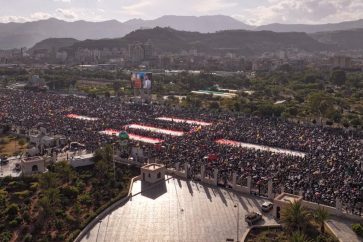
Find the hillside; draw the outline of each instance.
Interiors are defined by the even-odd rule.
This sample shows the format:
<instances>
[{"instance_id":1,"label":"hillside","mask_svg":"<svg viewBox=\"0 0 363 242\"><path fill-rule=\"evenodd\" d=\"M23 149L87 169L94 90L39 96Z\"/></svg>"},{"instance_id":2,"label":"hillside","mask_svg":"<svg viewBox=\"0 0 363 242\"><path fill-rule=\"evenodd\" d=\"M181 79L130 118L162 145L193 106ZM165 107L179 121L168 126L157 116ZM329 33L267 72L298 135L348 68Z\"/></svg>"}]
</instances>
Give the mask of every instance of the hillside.
<instances>
[{"instance_id":1,"label":"hillside","mask_svg":"<svg viewBox=\"0 0 363 242\"><path fill-rule=\"evenodd\" d=\"M18 48L23 46L30 47L36 43L45 39L52 38L73 38L83 40L89 38L95 39L104 38L111 38L124 36L128 32L123 30L122 25L116 21L92 22L82 21L68 22L52 18L52 19L23 23L16 23L0 24L0 49Z\"/></svg>"},{"instance_id":2,"label":"hillside","mask_svg":"<svg viewBox=\"0 0 363 242\"><path fill-rule=\"evenodd\" d=\"M195 16L183 16L167 15L153 20L149 20L135 19L125 22L124 24L134 30L141 28L169 27L177 30L195 32L207 33L211 33L223 30L234 30L238 29L251 30L255 27L243 23L231 17L222 15L204 16L197 17Z\"/></svg>"},{"instance_id":3,"label":"hillside","mask_svg":"<svg viewBox=\"0 0 363 242\"><path fill-rule=\"evenodd\" d=\"M313 38L323 43L336 45L338 49L348 50L363 49L363 28L361 29L356 29L343 31L323 32L312 34L311 35Z\"/></svg>"},{"instance_id":4,"label":"hillside","mask_svg":"<svg viewBox=\"0 0 363 242\"><path fill-rule=\"evenodd\" d=\"M359 28L363 28L363 19L359 19L361 20L351 21L347 21L339 23L319 24L315 25L303 24L282 24L276 23L265 25L260 26L254 29L257 30L265 30L277 32L303 32L308 33L327 32L343 30L349 30Z\"/></svg>"},{"instance_id":5,"label":"hillside","mask_svg":"<svg viewBox=\"0 0 363 242\"><path fill-rule=\"evenodd\" d=\"M0 23L0 49L5 49L25 47L30 47L42 40L50 38L73 38L81 40L92 39L113 38L122 37L135 30L142 28L153 28L158 26L165 27L171 27L175 29L202 32L215 32L220 30L233 29L250 28L250 26L246 25L239 21L227 16L215 15L217 16L204 16L200 17L186 16L166 16L153 20L144 20L136 19L130 20L124 23L114 20L99 22L78 21L72 22L68 22L52 18L51 19L22 23Z\"/></svg>"},{"instance_id":6,"label":"hillside","mask_svg":"<svg viewBox=\"0 0 363 242\"><path fill-rule=\"evenodd\" d=\"M30 52L37 51L35 50L47 49L48 51L52 51L52 50L56 51L62 48L69 47L73 45L78 42L80 42L78 40L71 38L49 38L35 44L30 50Z\"/></svg>"},{"instance_id":7,"label":"hillside","mask_svg":"<svg viewBox=\"0 0 363 242\"><path fill-rule=\"evenodd\" d=\"M305 33L276 33L268 31L254 31L236 30L222 31L215 33L201 33L195 32L179 31L169 28L157 28L152 29L138 30L131 33L122 38L114 39L89 40L78 42L68 49L68 51L73 51L79 48L89 48L93 49L112 48L127 48L129 43L150 41L153 45L156 52L161 53L177 53L181 51L195 49L199 52L210 54L217 54L222 55L229 52L247 56L259 54L269 51L273 52L279 50L284 50L291 48L308 51L329 50L331 46L318 42Z\"/></svg>"}]
</instances>

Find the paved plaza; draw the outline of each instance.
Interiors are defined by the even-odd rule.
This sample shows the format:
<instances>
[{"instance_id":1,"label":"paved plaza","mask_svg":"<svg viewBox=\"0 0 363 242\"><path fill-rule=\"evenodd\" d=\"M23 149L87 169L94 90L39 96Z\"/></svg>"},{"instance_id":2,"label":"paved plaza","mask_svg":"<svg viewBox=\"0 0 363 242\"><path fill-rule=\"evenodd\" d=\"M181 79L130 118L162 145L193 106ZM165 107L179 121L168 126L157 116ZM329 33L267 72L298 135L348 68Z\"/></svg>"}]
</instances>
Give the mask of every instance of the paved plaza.
<instances>
[{"instance_id":1,"label":"paved plaza","mask_svg":"<svg viewBox=\"0 0 363 242\"><path fill-rule=\"evenodd\" d=\"M199 241L220 242L230 238L236 241L237 233L237 215L239 211L239 229L238 234L240 239L243 233L247 230L248 226L244 220L245 215L249 212L254 211L259 211L260 206L265 200L260 198L243 195L237 195L233 192L224 189L202 185L191 181L180 180L175 178L171 178L160 184L149 187L142 185L140 181L135 182L133 188L133 195L132 199L122 206L118 208L105 217L95 226L91 230L82 240L82 242L99 242L103 241L107 242L128 241ZM271 214L265 214L264 220L258 224L276 224Z\"/></svg>"}]
</instances>

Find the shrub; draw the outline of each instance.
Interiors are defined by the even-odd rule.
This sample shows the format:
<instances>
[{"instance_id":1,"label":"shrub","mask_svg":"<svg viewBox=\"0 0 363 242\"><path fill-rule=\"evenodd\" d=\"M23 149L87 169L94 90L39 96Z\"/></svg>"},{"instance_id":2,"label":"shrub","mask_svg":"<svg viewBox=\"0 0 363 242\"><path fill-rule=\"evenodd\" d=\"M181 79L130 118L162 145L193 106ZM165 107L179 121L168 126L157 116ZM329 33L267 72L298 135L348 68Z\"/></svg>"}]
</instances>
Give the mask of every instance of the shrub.
<instances>
[{"instance_id":1,"label":"shrub","mask_svg":"<svg viewBox=\"0 0 363 242\"><path fill-rule=\"evenodd\" d=\"M0 193L0 206L1 210L6 207L6 195Z\"/></svg>"},{"instance_id":2,"label":"shrub","mask_svg":"<svg viewBox=\"0 0 363 242\"><path fill-rule=\"evenodd\" d=\"M14 204L10 204L7 208L6 213L9 217L13 218L14 217L18 214L19 209L18 205L13 203Z\"/></svg>"},{"instance_id":3,"label":"shrub","mask_svg":"<svg viewBox=\"0 0 363 242\"><path fill-rule=\"evenodd\" d=\"M27 142L23 139L20 139L18 142L18 143L20 146L24 146L26 143Z\"/></svg>"},{"instance_id":4,"label":"shrub","mask_svg":"<svg viewBox=\"0 0 363 242\"><path fill-rule=\"evenodd\" d=\"M32 235L28 233L29 234L26 234L24 238L24 242L31 242L32 240Z\"/></svg>"},{"instance_id":5,"label":"shrub","mask_svg":"<svg viewBox=\"0 0 363 242\"><path fill-rule=\"evenodd\" d=\"M352 230L359 236L363 237L363 228L362 224L353 224L352 226Z\"/></svg>"},{"instance_id":6,"label":"shrub","mask_svg":"<svg viewBox=\"0 0 363 242\"><path fill-rule=\"evenodd\" d=\"M71 215L68 214L66 217L66 223L70 225L72 227L78 227L79 225L79 224L75 218Z\"/></svg>"},{"instance_id":7,"label":"shrub","mask_svg":"<svg viewBox=\"0 0 363 242\"><path fill-rule=\"evenodd\" d=\"M19 199L24 200L22 199L28 198L31 194L32 193L28 190L26 190L19 192L15 192L14 195L15 196Z\"/></svg>"},{"instance_id":8,"label":"shrub","mask_svg":"<svg viewBox=\"0 0 363 242\"><path fill-rule=\"evenodd\" d=\"M17 216L14 220L16 220L18 223L19 225L23 220L21 216Z\"/></svg>"},{"instance_id":9,"label":"shrub","mask_svg":"<svg viewBox=\"0 0 363 242\"><path fill-rule=\"evenodd\" d=\"M316 239L316 242L336 242L337 240L330 236L326 235L324 235L320 234Z\"/></svg>"},{"instance_id":10,"label":"shrub","mask_svg":"<svg viewBox=\"0 0 363 242\"><path fill-rule=\"evenodd\" d=\"M15 191L21 191L26 189L27 187L27 186L24 182L20 181L11 181L13 182L9 182L6 188L6 189L8 192Z\"/></svg>"},{"instance_id":11,"label":"shrub","mask_svg":"<svg viewBox=\"0 0 363 242\"><path fill-rule=\"evenodd\" d=\"M30 190L35 192L38 188L39 187L39 183L37 182L33 182L32 184L31 182Z\"/></svg>"},{"instance_id":12,"label":"shrub","mask_svg":"<svg viewBox=\"0 0 363 242\"><path fill-rule=\"evenodd\" d=\"M61 193L66 197L70 199L74 199L78 196L79 192L78 188L73 186L68 186L70 187L66 187L61 189Z\"/></svg>"},{"instance_id":13,"label":"shrub","mask_svg":"<svg viewBox=\"0 0 363 242\"><path fill-rule=\"evenodd\" d=\"M333 122L329 120L327 120L326 123L326 125L331 126L333 125Z\"/></svg>"},{"instance_id":14,"label":"shrub","mask_svg":"<svg viewBox=\"0 0 363 242\"><path fill-rule=\"evenodd\" d=\"M64 222L61 220L56 220L55 222L55 226L57 229L58 230L62 230L64 226Z\"/></svg>"},{"instance_id":15,"label":"shrub","mask_svg":"<svg viewBox=\"0 0 363 242\"><path fill-rule=\"evenodd\" d=\"M23 200L24 204L29 205L31 203L31 199L32 198L28 197Z\"/></svg>"},{"instance_id":16,"label":"shrub","mask_svg":"<svg viewBox=\"0 0 363 242\"><path fill-rule=\"evenodd\" d=\"M0 139L0 144L8 144L10 141L8 137L5 137Z\"/></svg>"},{"instance_id":17,"label":"shrub","mask_svg":"<svg viewBox=\"0 0 363 242\"><path fill-rule=\"evenodd\" d=\"M18 226L19 224L18 220L14 219L15 220L10 221L9 226L10 224L10 227L14 228Z\"/></svg>"},{"instance_id":18,"label":"shrub","mask_svg":"<svg viewBox=\"0 0 363 242\"><path fill-rule=\"evenodd\" d=\"M61 209L59 209L55 211L56 216L59 217L65 217L66 215L65 211Z\"/></svg>"},{"instance_id":19,"label":"shrub","mask_svg":"<svg viewBox=\"0 0 363 242\"><path fill-rule=\"evenodd\" d=\"M4 232L0 234L0 241L3 242L7 242L11 240L12 236L13 235L9 232Z\"/></svg>"},{"instance_id":20,"label":"shrub","mask_svg":"<svg viewBox=\"0 0 363 242\"><path fill-rule=\"evenodd\" d=\"M31 220L31 219L30 215L28 211L25 211L23 214L23 218L25 222L29 223Z\"/></svg>"},{"instance_id":21,"label":"shrub","mask_svg":"<svg viewBox=\"0 0 363 242\"><path fill-rule=\"evenodd\" d=\"M73 231L70 235L67 236L67 241L71 241L75 240L75 239L81 231L77 229L78 230Z\"/></svg>"},{"instance_id":22,"label":"shrub","mask_svg":"<svg viewBox=\"0 0 363 242\"><path fill-rule=\"evenodd\" d=\"M81 204L86 205L90 205L92 204L92 200L91 196L87 193L85 194L83 194L78 196L78 200Z\"/></svg>"},{"instance_id":23,"label":"shrub","mask_svg":"<svg viewBox=\"0 0 363 242\"><path fill-rule=\"evenodd\" d=\"M77 188L82 191L83 190L85 189L86 185L85 183L79 180L76 182L76 184Z\"/></svg>"},{"instance_id":24,"label":"shrub","mask_svg":"<svg viewBox=\"0 0 363 242\"><path fill-rule=\"evenodd\" d=\"M57 239L56 237L57 241L65 241L65 236L62 234L57 235Z\"/></svg>"}]
</instances>

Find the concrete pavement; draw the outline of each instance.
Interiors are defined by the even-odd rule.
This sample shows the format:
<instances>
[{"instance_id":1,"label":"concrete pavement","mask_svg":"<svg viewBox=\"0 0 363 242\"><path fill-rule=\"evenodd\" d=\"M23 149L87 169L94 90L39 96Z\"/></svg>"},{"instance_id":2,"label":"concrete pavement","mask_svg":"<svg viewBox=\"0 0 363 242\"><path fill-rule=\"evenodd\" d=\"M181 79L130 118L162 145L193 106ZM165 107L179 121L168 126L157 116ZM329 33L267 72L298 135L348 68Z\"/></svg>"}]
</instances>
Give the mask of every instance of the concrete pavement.
<instances>
[{"instance_id":1,"label":"concrete pavement","mask_svg":"<svg viewBox=\"0 0 363 242\"><path fill-rule=\"evenodd\" d=\"M334 217L332 217L327 223L341 242L362 242L363 240L363 239L358 237L354 232L351 227L351 226L353 222L348 220L343 219Z\"/></svg>"},{"instance_id":2,"label":"concrete pavement","mask_svg":"<svg viewBox=\"0 0 363 242\"><path fill-rule=\"evenodd\" d=\"M237 215L239 211L239 229L238 234L239 239L247 229L247 225L244 220L245 215L249 212L254 211L259 211L260 206L265 200L260 198L237 195L233 192L216 187L211 187L188 181L173 178L151 188L143 185L140 181L135 182L133 186L133 198L123 206L118 208L112 212L96 225L91 230L82 240L82 242L96 242L103 241L107 242L130 241L217 241L226 241L226 239L234 239L236 242L237 232ZM271 215L267 215L259 224L277 224Z\"/></svg>"}]
</instances>

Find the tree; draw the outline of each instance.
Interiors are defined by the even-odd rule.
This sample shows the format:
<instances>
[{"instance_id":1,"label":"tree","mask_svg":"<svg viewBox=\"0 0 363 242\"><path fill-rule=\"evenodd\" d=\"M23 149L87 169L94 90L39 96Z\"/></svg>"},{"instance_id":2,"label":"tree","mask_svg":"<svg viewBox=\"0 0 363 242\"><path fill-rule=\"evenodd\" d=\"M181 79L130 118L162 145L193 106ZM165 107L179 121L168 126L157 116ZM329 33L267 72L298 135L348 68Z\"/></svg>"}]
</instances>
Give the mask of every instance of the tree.
<instances>
[{"instance_id":1,"label":"tree","mask_svg":"<svg viewBox=\"0 0 363 242\"><path fill-rule=\"evenodd\" d=\"M55 172L61 175L61 179L65 182L69 183L70 182L76 177L75 171L73 169L67 162L63 161L56 164L55 165Z\"/></svg>"},{"instance_id":2,"label":"tree","mask_svg":"<svg viewBox=\"0 0 363 242\"><path fill-rule=\"evenodd\" d=\"M316 222L320 224L320 227L321 233L324 233L324 223L329 219L329 215L328 211L323 208L319 207L314 213L314 218Z\"/></svg>"},{"instance_id":3,"label":"tree","mask_svg":"<svg viewBox=\"0 0 363 242\"><path fill-rule=\"evenodd\" d=\"M317 81L317 77L314 75L307 75L306 77L305 75L304 82L307 83L315 83Z\"/></svg>"},{"instance_id":4,"label":"tree","mask_svg":"<svg viewBox=\"0 0 363 242\"><path fill-rule=\"evenodd\" d=\"M118 96L120 95L121 82L119 81L114 81L113 83L113 87L115 95Z\"/></svg>"},{"instance_id":5,"label":"tree","mask_svg":"<svg viewBox=\"0 0 363 242\"><path fill-rule=\"evenodd\" d=\"M61 200L60 199L60 192L58 188L51 188L46 191L45 192L45 197L47 197L50 203L52 208L57 208L60 204Z\"/></svg>"},{"instance_id":6,"label":"tree","mask_svg":"<svg viewBox=\"0 0 363 242\"><path fill-rule=\"evenodd\" d=\"M18 205L13 203L14 204L10 204L7 208L6 213L10 218L14 218L18 213L19 209L19 206Z\"/></svg>"},{"instance_id":7,"label":"tree","mask_svg":"<svg viewBox=\"0 0 363 242\"><path fill-rule=\"evenodd\" d=\"M341 86L345 84L347 78L346 77L346 72L342 70L335 70L332 74L331 79L332 83L333 83L338 86Z\"/></svg>"},{"instance_id":8,"label":"tree","mask_svg":"<svg viewBox=\"0 0 363 242\"><path fill-rule=\"evenodd\" d=\"M329 113L332 113L332 111L334 103L334 99L330 96L323 92L314 92L309 95L307 99L308 108L313 115L315 115L321 119L322 118L328 116Z\"/></svg>"},{"instance_id":9,"label":"tree","mask_svg":"<svg viewBox=\"0 0 363 242\"><path fill-rule=\"evenodd\" d=\"M110 98L111 97L111 93L108 91L107 90L104 94L104 95L106 98Z\"/></svg>"},{"instance_id":10,"label":"tree","mask_svg":"<svg viewBox=\"0 0 363 242\"><path fill-rule=\"evenodd\" d=\"M55 188L57 186L58 180L56 174L52 172L49 172L42 174L40 180L40 184L43 189Z\"/></svg>"},{"instance_id":11,"label":"tree","mask_svg":"<svg viewBox=\"0 0 363 242\"><path fill-rule=\"evenodd\" d=\"M96 150L94 158L94 160L97 164L97 161L103 160L109 163L113 161L113 150L112 145L105 145L105 146L101 148Z\"/></svg>"},{"instance_id":12,"label":"tree","mask_svg":"<svg viewBox=\"0 0 363 242\"><path fill-rule=\"evenodd\" d=\"M310 219L310 214L307 210L303 208L301 202L293 202L288 205L285 209L283 209L281 214L282 216L282 222L284 223L288 230L292 232L298 230L296 231L302 232Z\"/></svg>"},{"instance_id":13,"label":"tree","mask_svg":"<svg viewBox=\"0 0 363 242\"><path fill-rule=\"evenodd\" d=\"M0 211L4 210L4 209L6 206L6 193L4 191L0 190Z\"/></svg>"},{"instance_id":14,"label":"tree","mask_svg":"<svg viewBox=\"0 0 363 242\"><path fill-rule=\"evenodd\" d=\"M97 173L98 178L102 179L106 178L106 176L108 172L109 166L107 162L103 160L99 160L101 161L97 161L95 165L95 169Z\"/></svg>"},{"instance_id":15,"label":"tree","mask_svg":"<svg viewBox=\"0 0 363 242\"><path fill-rule=\"evenodd\" d=\"M219 109L220 107L218 102L217 101L213 101L209 103L209 108L212 109Z\"/></svg>"},{"instance_id":16,"label":"tree","mask_svg":"<svg viewBox=\"0 0 363 242\"><path fill-rule=\"evenodd\" d=\"M48 197L45 196L38 201L38 205L41 209L42 213L41 212L42 217L39 217L46 220L53 214L53 210L51 204L51 203Z\"/></svg>"},{"instance_id":17,"label":"tree","mask_svg":"<svg viewBox=\"0 0 363 242\"><path fill-rule=\"evenodd\" d=\"M292 242L310 242L312 241L308 239L304 234L300 233L293 233L292 236L291 236L289 241Z\"/></svg>"}]
</instances>

